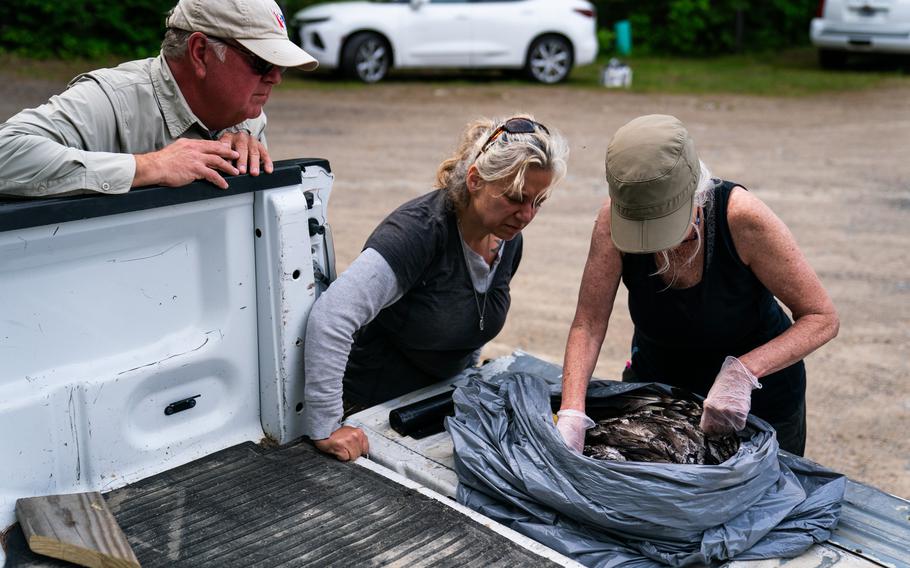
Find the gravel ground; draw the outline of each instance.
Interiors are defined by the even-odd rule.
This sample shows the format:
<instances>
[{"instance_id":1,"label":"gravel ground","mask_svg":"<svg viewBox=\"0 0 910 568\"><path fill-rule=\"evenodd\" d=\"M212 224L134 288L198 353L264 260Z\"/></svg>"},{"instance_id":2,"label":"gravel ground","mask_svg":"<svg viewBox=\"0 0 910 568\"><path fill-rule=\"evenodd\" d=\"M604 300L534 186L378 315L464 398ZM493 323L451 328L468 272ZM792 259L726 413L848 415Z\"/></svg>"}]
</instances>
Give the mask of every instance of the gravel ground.
<instances>
[{"instance_id":1,"label":"gravel ground","mask_svg":"<svg viewBox=\"0 0 910 568\"><path fill-rule=\"evenodd\" d=\"M437 164L453 150L462 125L478 115L497 116L526 111L568 137L572 152L567 179L527 230L524 260L513 284L513 308L503 333L485 350L488 356L504 355L517 347L560 363L596 212L607 196L603 172L603 155L612 132L639 114L671 113L688 124L700 154L716 175L739 182L763 199L787 223L837 305L841 321L840 336L807 359L809 381L807 457L899 496L910 498L910 223L910 87L899 87L807 98L766 98L720 95L688 96L645 95L556 87L400 83L354 88L324 83L315 89L278 89L269 104L269 141L274 158L321 157L330 159L336 179L330 210L340 269L350 264L373 227L397 205L431 189ZM602 378L617 378L628 355L631 328L622 288L596 372ZM0 84L0 120L63 89L63 82L30 80L8 75Z\"/></svg>"}]
</instances>

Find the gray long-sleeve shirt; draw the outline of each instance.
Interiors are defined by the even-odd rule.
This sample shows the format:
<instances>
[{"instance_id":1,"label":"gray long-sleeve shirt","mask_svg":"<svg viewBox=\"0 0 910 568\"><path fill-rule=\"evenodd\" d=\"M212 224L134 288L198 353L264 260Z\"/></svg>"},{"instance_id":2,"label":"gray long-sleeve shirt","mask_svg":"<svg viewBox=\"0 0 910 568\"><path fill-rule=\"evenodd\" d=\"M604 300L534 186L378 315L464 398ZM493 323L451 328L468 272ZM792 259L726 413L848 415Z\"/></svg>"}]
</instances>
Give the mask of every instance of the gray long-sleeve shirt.
<instances>
[{"instance_id":1,"label":"gray long-sleeve shirt","mask_svg":"<svg viewBox=\"0 0 910 568\"><path fill-rule=\"evenodd\" d=\"M381 310L399 300L404 294L390 265L377 250L369 248L362 252L317 301L310 313L306 333L305 360L305 387L304 434L317 441L327 438L340 427L343 413L342 381L353 341L354 333L374 319ZM475 290L479 293L486 292L502 256L502 246L492 267L478 254L472 250L462 241L466 261Z\"/></svg>"},{"instance_id":2,"label":"gray long-sleeve shirt","mask_svg":"<svg viewBox=\"0 0 910 568\"><path fill-rule=\"evenodd\" d=\"M37 108L23 110L0 126L0 194L37 197L85 192L122 193L130 189L135 172L135 155L159 150L179 138L216 139L222 132L211 133L189 108L163 56L128 62L115 68L96 70L73 79L68 89ZM265 144L264 132L266 120L264 114L226 130L232 131L245 130Z\"/></svg>"}]
</instances>

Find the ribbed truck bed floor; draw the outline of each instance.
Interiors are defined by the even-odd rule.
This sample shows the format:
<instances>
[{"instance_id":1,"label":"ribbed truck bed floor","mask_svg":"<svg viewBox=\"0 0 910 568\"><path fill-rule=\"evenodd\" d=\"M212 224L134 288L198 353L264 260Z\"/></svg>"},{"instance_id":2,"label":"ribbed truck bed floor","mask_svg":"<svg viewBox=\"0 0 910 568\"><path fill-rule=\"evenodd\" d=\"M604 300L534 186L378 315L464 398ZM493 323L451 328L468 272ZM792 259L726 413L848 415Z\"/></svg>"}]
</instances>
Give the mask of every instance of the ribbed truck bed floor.
<instances>
[{"instance_id":1,"label":"ribbed truck bed floor","mask_svg":"<svg viewBox=\"0 0 910 568\"><path fill-rule=\"evenodd\" d=\"M541 566L553 564L442 503L355 464L345 464L323 455L304 442L268 449L247 442L104 495L143 568L187 566L250 567L296 566ZM59 567L72 565L31 554L18 525L7 536L7 567Z\"/></svg>"}]
</instances>

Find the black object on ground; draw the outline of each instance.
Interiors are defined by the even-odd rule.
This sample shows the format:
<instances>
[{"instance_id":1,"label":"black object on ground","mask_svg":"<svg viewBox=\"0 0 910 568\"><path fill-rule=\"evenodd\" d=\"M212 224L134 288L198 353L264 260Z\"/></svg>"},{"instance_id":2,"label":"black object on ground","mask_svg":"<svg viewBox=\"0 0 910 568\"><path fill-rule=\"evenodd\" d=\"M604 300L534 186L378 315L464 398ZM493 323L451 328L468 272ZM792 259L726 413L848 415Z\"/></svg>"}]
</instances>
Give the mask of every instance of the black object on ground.
<instances>
[{"instance_id":1,"label":"black object on ground","mask_svg":"<svg viewBox=\"0 0 910 568\"><path fill-rule=\"evenodd\" d=\"M445 417L454 415L454 404L452 397L454 389L440 394L390 411L389 420L391 427L402 436L409 436L418 439L443 431Z\"/></svg>"}]
</instances>

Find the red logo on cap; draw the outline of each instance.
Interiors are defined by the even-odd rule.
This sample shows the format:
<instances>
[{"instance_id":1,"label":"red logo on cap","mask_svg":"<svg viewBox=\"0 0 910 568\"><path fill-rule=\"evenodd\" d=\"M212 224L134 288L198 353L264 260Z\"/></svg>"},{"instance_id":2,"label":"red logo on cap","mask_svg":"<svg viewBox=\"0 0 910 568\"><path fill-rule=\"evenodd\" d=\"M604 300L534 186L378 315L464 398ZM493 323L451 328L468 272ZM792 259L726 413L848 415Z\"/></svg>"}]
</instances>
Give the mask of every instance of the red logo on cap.
<instances>
[{"instance_id":1,"label":"red logo on cap","mask_svg":"<svg viewBox=\"0 0 910 568\"><path fill-rule=\"evenodd\" d=\"M273 12L278 22L280 27L284 30L286 28L285 19L282 13L280 12Z\"/></svg>"}]
</instances>

